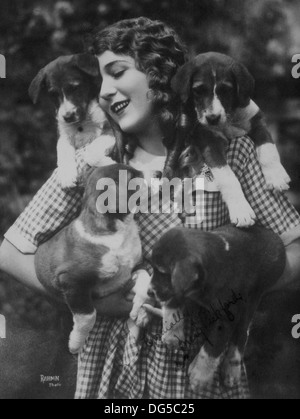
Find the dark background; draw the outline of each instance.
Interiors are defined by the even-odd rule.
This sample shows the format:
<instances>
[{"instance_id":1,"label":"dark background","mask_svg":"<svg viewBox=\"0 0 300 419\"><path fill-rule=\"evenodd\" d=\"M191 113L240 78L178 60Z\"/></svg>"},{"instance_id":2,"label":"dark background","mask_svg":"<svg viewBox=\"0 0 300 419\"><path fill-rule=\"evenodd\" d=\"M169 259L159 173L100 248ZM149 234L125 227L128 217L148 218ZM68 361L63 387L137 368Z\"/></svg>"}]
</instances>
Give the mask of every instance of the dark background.
<instances>
[{"instance_id":1,"label":"dark background","mask_svg":"<svg viewBox=\"0 0 300 419\"><path fill-rule=\"evenodd\" d=\"M73 0L68 1L46 0L0 0L0 52L7 58L7 79L0 79L0 237L6 231L55 167L57 134L54 115L49 105L32 106L27 93L30 82L41 68L57 56L83 51L83 37L96 25L105 26L120 19L143 15L164 20L175 27L189 46L191 54L213 50L227 53L245 63L256 79L256 100L268 116L269 124L282 156L282 160L294 180L289 197L300 210L300 81L292 78L292 56L300 52L300 5L298 0ZM0 272L0 313L6 316L8 324L7 340L0 340L0 398L59 398L72 397L76 361L67 355L65 337L61 332L59 313L47 301ZM291 338L291 317L300 311L300 293L279 292L269 297L262 306L254 323L247 356L248 367L253 396L257 398L300 398L300 342ZM62 387L54 389L40 383L40 375L60 375Z\"/></svg>"}]
</instances>

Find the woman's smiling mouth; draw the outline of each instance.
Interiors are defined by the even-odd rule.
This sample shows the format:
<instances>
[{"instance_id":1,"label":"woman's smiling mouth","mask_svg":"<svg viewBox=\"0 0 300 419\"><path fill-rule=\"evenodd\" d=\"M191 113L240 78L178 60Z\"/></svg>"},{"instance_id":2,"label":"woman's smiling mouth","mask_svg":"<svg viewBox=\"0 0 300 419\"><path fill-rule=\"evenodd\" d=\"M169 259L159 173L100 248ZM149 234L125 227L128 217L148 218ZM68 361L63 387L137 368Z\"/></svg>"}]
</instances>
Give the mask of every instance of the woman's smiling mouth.
<instances>
[{"instance_id":1,"label":"woman's smiling mouth","mask_svg":"<svg viewBox=\"0 0 300 419\"><path fill-rule=\"evenodd\" d=\"M111 111L114 113L119 115L121 112L127 108L130 102L129 100L126 101L118 102L111 106Z\"/></svg>"}]
</instances>

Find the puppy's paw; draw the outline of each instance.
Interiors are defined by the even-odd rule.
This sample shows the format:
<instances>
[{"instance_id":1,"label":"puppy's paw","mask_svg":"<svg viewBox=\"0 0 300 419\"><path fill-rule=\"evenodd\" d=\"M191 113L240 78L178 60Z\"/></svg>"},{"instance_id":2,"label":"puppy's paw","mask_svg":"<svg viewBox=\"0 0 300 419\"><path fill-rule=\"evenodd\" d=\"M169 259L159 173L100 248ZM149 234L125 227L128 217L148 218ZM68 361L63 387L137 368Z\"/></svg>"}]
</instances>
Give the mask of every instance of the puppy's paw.
<instances>
[{"instance_id":1,"label":"puppy's paw","mask_svg":"<svg viewBox=\"0 0 300 419\"><path fill-rule=\"evenodd\" d=\"M274 162L274 163L268 166L264 166L262 167L264 176L266 180L267 185L269 189L274 190L281 192L286 191L290 189L289 185L291 181L291 179L282 165L278 162Z\"/></svg>"},{"instance_id":2,"label":"puppy's paw","mask_svg":"<svg viewBox=\"0 0 300 419\"><path fill-rule=\"evenodd\" d=\"M271 143L267 143L257 148L257 152L258 158L262 168L265 179L269 189L278 191L282 192L288 190L291 179L282 165L280 161L280 156L278 151L276 145Z\"/></svg>"},{"instance_id":3,"label":"puppy's paw","mask_svg":"<svg viewBox=\"0 0 300 419\"><path fill-rule=\"evenodd\" d=\"M151 320L151 315L144 309L143 305L151 303L151 302L141 298L136 297L134 300L133 308L131 312L130 317L138 327L144 328L147 327Z\"/></svg>"},{"instance_id":4,"label":"puppy's paw","mask_svg":"<svg viewBox=\"0 0 300 419\"><path fill-rule=\"evenodd\" d=\"M194 392L199 392L208 386L213 380L215 374L220 364L221 358L214 358L209 356L203 347L200 352L190 366L189 371L189 375L190 383L191 387Z\"/></svg>"},{"instance_id":5,"label":"puppy's paw","mask_svg":"<svg viewBox=\"0 0 300 419\"><path fill-rule=\"evenodd\" d=\"M83 347L84 347L88 334L80 334L76 331L73 330L70 335L69 342L69 350L71 354L75 355L79 354Z\"/></svg>"},{"instance_id":6,"label":"puppy's paw","mask_svg":"<svg viewBox=\"0 0 300 419\"><path fill-rule=\"evenodd\" d=\"M73 329L70 335L69 342L69 350L71 354L75 355L79 353L83 348L90 332L91 332L95 325L97 316L97 315L95 310L92 314L88 315L83 315L75 314L73 317L74 324Z\"/></svg>"},{"instance_id":7,"label":"puppy's paw","mask_svg":"<svg viewBox=\"0 0 300 419\"><path fill-rule=\"evenodd\" d=\"M244 198L243 200L237 201L236 200L234 204L230 205L229 210L231 222L233 224L240 228L248 228L254 225L256 221L256 215L255 213L249 204Z\"/></svg>"},{"instance_id":8,"label":"puppy's paw","mask_svg":"<svg viewBox=\"0 0 300 419\"><path fill-rule=\"evenodd\" d=\"M101 136L93 141L93 142L86 147L83 157L85 161L89 166L94 167L100 167L113 164L115 163L111 158L107 156L108 150L112 148L115 143L115 139L110 136Z\"/></svg>"},{"instance_id":9,"label":"puppy's paw","mask_svg":"<svg viewBox=\"0 0 300 419\"><path fill-rule=\"evenodd\" d=\"M63 189L68 189L76 187L78 178L78 174L77 171L76 166L72 167L59 167L57 172L58 180L60 184Z\"/></svg>"},{"instance_id":10,"label":"puppy's paw","mask_svg":"<svg viewBox=\"0 0 300 419\"><path fill-rule=\"evenodd\" d=\"M238 384L240 383L242 374L242 357L240 353L236 347L233 352L228 354L225 358L223 362L222 369L222 379L225 387L232 388Z\"/></svg>"},{"instance_id":11,"label":"puppy's paw","mask_svg":"<svg viewBox=\"0 0 300 419\"><path fill-rule=\"evenodd\" d=\"M133 308L130 317L135 323L139 327L143 328L147 326L151 320L151 315L143 308L144 304L155 305L155 299L148 296L148 291L150 287L151 279L150 275L144 270L139 270L134 273L133 278L136 282L135 289L136 295L133 302Z\"/></svg>"},{"instance_id":12,"label":"puppy's paw","mask_svg":"<svg viewBox=\"0 0 300 419\"><path fill-rule=\"evenodd\" d=\"M247 228L252 226L255 224L256 216L253 210L247 201L244 194L239 181L238 180L231 168L228 165L223 167L211 169L219 189L222 195L224 201L227 205L230 215L231 223L241 228Z\"/></svg>"},{"instance_id":13,"label":"puppy's paw","mask_svg":"<svg viewBox=\"0 0 300 419\"><path fill-rule=\"evenodd\" d=\"M223 382L225 387L232 388L240 383L241 379L242 371L242 367L241 363L234 362L225 360L223 368L222 375Z\"/></svg>"}]
</instances>

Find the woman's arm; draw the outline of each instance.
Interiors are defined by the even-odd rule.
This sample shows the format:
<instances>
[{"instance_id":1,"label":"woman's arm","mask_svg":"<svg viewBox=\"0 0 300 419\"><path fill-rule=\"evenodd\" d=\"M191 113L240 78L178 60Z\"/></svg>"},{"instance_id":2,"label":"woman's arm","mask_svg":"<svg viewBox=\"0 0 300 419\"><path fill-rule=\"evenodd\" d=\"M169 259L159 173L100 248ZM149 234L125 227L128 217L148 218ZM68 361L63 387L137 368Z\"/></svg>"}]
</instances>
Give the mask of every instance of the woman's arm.
<instances>
[{"instance_id":1,"label":"woman's arm","mask_svg":"<svg viewBox=\"0 0 300 419\"><path fill-rule=\"evenodd\" d=\"M278 234L281 235L296 229L300 229L300 217L296 210L291 204L285 194L269 190L260 165L254 144L249 137L244 137L233 140L230 145L228 156L228 162L238 178L240 182L247 200L256 214L257 218L259 224L267 228L271 229Z\"/></svg>"},{"instance_id":2,"label":"woman's arm","mask_svg":"<svg viewBox=\"0 0 300 419\"><path fill-rule=\"evenodd\" d=\"M0 250L0 268L25 285L34 289L40 292L46 292L38 280L36 275L34 263L34 255L39 245L46 241L64 226L70 223L75 217L81 205L81 192L75 188L67 192L61 188L58 179L56 170L49 179L36 194L32 200L5 235L5 239L2 244Z\"/></svg>"},{"instance_id":3,"label":"woman's arm","mask_svg":"<svg viewBox=\"0 0 300 419\"><path fill-rule=\"evenodd\" d=\"M271 191L268 188L258 160L254 144L248 137L236 139L231 143L228 156L230 165L236 174L241 184L247 199L257 215L258 223L267 228L271 229L281 236L286 247L287 261L286 269L284 274L274 289L300 289L300 217L296 210L291 204L286 196L282 193Z\"/></svg>"},{"instance_id":4,"label":"woman's arm","mask_svg":"<svg viewBox=\"0 0 300 419\"><path fill-rule=\"evenodd\" d=\"M58 177L58 172L56 169L53 174L41 188L5 235L5 238L18 249L21 253L28 254L33 254L37 251L38 246L47 241L63 228L71 223L76 217L80 211L82 198L82 190L78 188L73 188L68 190L62 189ZM77 154L78 160L77 164L79 172L82 174L86 166L83 161L80 153Z\"/></svg>"},{"instance_id":5,"label":"woman's arm","mask_svg":"<svg viewBox=\"0 0 300 419\"><path fill-rule=\"evenodd\" d=\"M37 277L35 272L34 261L34 255L26 255L22 253L8 241L4 240L0 248L0 269L13 277L25 285L39 292L46 293L44 288L39 281Z\"/></svg>"},{"instance_id":6,"label":"woman's arm","mask_svg":"<svg viewBox=\"0 0 300 419\"><path fill-rule=\"evenodd\" d=\"M35 271L34 258L35 252L39 245L51 238L55 233L68 224L76 217L80 210L82 191L77 188L69 190L63 190L58 180L56 170L50 178L34 197L27 207L14 224L5 235L6 239L3 242L0 248L0 268L25 285L39 292L46 293L46 291L39 282ZM133 303L134 293L122 290L118 293L112 295L104 299L98 300L94 302L96 308L100 315L112 317L128 317L131 311ZM84 148L77 153L77 164L78 168L81 173L85 170L86 165L82 156Z\"/></svg>"},{"instance_id":7,"label":"woman's arm","mask_svg":"<svg viewBox=\"0 0 300 419\"><path fill-rule=\"evenodd\" d=\"M0 270L4 271L26 286L36 291L45 295L48 293L46 291L39 281L36 275L34 261L34 255L27 254L26 255L22 253L6 240L4 240L0 248ZM95 307L100 315L111 317L128 317L132 309L134 295L135 295L133 291L129 291L125 295L123 290L118 293L113 294L103 299L94 301Z\"/></svg>"}]
</instances>

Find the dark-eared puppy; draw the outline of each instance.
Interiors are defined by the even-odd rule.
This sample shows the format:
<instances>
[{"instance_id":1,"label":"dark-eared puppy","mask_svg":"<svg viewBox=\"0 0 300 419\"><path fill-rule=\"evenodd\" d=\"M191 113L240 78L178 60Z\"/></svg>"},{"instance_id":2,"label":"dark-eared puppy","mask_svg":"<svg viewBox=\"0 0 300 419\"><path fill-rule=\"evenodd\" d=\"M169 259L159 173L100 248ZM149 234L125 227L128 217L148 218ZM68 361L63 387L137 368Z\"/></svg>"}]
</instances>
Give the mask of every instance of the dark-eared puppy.
<instances>
[{"instance_id":1,"label":"dark-eared puppy","mask_svg":"<svg viewBox=\"0 0 300 419\"><path fill-rule=\"evenodd\" d=\"M83 200L81 214L68 226L64 228L51 239L39 247L35 257L35 265L38 278L43 285L55 296L64 299L73 314L74 326L70 337L69 348L72 353L78 353L83 346L89 333L93 329L96 319L96 311L93 304L93 297L103 298L131 285L132 279L132 272L141 260L142 251L138 228L134 220L134 216L127 207L127 213L124 209L124 201L126 205L134 192L119 188L119 182L120 170L123 181L126 174L128 185L133 180L143 178L142 173L128 166L116 164L92 170L88 178ZM103 192L98 188L100 179L110 179L116 186L116 201L112 196L112 206L107 214L99 198Z\"/></svg>"},{"instance_id":2,"label":"dark-eared puppy","mask_svg":"<svg viewBox=\"0 0 300 419\"><path fill-rule=\"evenodd\" d=\"M110 134L107 121L103 112L100 107L98 98L102 79L100 73L99 64L97 58L91 54L75 54L77 55L63 56L58 58L41 70L32 82L29 89L29 94L35 104L39 99L45 96L50 98L54 104L56 109L59 135L57 149L58 171L58 177L63 188L70 188L76 186L78 177L75 159L75 150L92 142L97 138L105 134Z\"/></svg>"},{"instance_id":3,"label":"dark-eared puppy","mask_svg":"<svg viewBox=\"0 0 300 419\"><path fill-rule=\"evenodd\" d=\"M245 66L237 62L228 56L213 52L199 55L180 68L172 81L173 90L177 94L181 101L183 109L193 127L193 132L190 138L186 138L187 146L189 145L200 150L206 163L210 168L229 209L232 223L241 227L254 225L255 215L245 197L237 179L227 163L227 146L230 138L248 134L256 144L259 160L268 185L270 187L281 191L289 188L290 179L280 162L279 154L270 134L261 111L251 99L254 93L254 80Z\"/></svg>"},{"instance_id":4,"label":"dark-eared puppy","mask_svg":"<svg viewBox=\"0 0 300 419\"><path fill-rule=\"evenodd\" d=\"M205 342L199 354L193 361L189 369L190 382L193 389L197 391L208 385L222 362L224 384L229 387L234 386L241 379L241 366L251 321L264 293L274 285L282 275L286 264L286 256L284 246L279 236L267 229L256 226L246 230L227 225L212 232L180 228L172 229L163 236L154 247L152 259L154 271L149 294L154 294L163 307L164 323L163 341L168 345L186 348L188 344L185 340L182 318L192 317L195 336L202 336Z\"/></svg>"}]
</instances>

